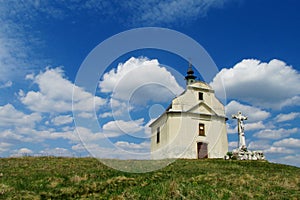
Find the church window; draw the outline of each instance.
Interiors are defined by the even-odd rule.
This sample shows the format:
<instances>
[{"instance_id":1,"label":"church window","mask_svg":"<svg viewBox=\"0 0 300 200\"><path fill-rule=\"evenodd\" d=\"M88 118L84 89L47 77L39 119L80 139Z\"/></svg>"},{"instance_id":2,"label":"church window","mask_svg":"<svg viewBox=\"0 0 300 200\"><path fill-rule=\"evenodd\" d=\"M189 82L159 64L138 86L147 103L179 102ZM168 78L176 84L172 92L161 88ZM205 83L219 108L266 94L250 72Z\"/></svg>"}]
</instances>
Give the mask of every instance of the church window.
<instances>
[{"instance_id":1,"label":"church window","mask_svg":"<svg viewBox=\"0 0 300 200\"><path fill-rule=\"evenodd\" d=\"M199 136L205 136L205 128L204 124L200 123L199 126Z\"/></svg>"},{"instance_id":2,"label":"church window","mask_svg":"<svg viewBox=\"0 0 300 200\"><path fill-rule=\"evenodd\" d=\"M157 129L156 142L159 143L160 141L160 127L157 127Z\"/></svg>"},{"instance_id":3,"label":"church window","mask_svg":"<svg viewBox=\"0 0 300 200\"><path fill-rule=\"evenodd\" d=\"M199 92L198 95L199 100L203 100L203 93L201 92Z\"/></svg>"}]
</instances>

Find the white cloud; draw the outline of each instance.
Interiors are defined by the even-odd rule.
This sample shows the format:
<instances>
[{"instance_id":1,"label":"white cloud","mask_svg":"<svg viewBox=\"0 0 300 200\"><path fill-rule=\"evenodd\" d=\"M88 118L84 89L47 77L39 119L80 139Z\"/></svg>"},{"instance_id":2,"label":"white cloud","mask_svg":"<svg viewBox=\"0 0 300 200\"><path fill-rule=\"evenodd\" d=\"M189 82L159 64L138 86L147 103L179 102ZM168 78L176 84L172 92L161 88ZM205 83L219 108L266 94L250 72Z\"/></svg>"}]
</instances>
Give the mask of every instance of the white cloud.
<instances>
[{"instance_id":1,"label":"white cloud","mask_svg":"<svg viewBox=\"0 0 300 200\"><path fill-rule=\"evenodd\" d=\"M78 117L85 118L89 119L87 118L91 118L90 119L96 116L91 112L81 112L77 114L76 112L76 116Z\"/></svg>"},{"instance_id":2,"label":"white cloud","mask_svg":"<svg viewBox=\"0 0 300 200\"><path fill-rule=\"evenodd\" d=\"M112 112L106 112L101 114L100 113L99 117L102 118L112 117L113 116Z\"/></svg>"},{"instance_id":3,"label":"white cloud","mask_svg":"<svg viewBox=\"0 0 300 200\"><path fill-rule=\"evenodd\" d=\"M82 143L77 143L79 144L74 145L70 148L73 148L71 149L77 152L86 152L86 149Z\"/></svg>"},{"instance_id":4,"label":"white cloud","mask_svg":"<svg viewBox=\"0 0 300 200\"><path fill-rule=\"evenodd\" d=\"M18 66L28 66L26 65L25 64L26 60L28 57L28 55L26 55L27 50L23 41L19 38L19 33L13 36L9 34L12 32L10 29L15 29L14 25L4 21L4 20L0 18L1 27L0 32L0 81L2 82L6 82L6 83L15 76L20 74L24 71L23 67L19 69Z\"/></svg>"},{"instance_id":5,"label":"white cloud","mask_svg":"<svg viewBox=\"0 0 300 200\"><path fill-rule=\"evenodd\" d=\"M281 107L290 106L299 106L300 104L300 96L298 95L299 96L295 96L291 98L285 100L281 103Z\"/></svg>"},{"instance_id":6,"label":"white cloud","mask_svg":"<svg viewBox=\"0 0 300 200\"><path fill-rule=\"evenodd\" d=\"M52 112L62 113L74 110L83 112L88 111L98 110L100 106L105 104L105 100L99 97L93 95L76 86L64 77L63 71L59 68L51 69L47 68L45 72L41 72L41 73L34 77L34 82L39 86L39 91L30 91L25 94L20 93L20 99L22 103L26 105L30 109L39 112L45 112L54 113ZM73 92L74 88L74 95L72 98ZM73 108L72 105L72 99L73 101Z\"/></svg>"},{"instance_id":7,"label":"white cloud","mask_svg":"<svg viewBox=\"0 0 300 200\"><path fill-rule=\"evenodd\" d=\"M253 130L264 129L265 127L265 126L262 121L258 121L260 122L250 123L245 124L245 130L248 131Z\"/></svg>"},{"instance_id":8,"label":"white cloud","mask_svg":"<svg viewBox=\"0 0 300 200\"><path fill-rule=\"evenodd\" d=\"M247 122L248 121L251 122L255 122L267 119L270 115L270 113L266 111L259 109L259 108L247 105L244 105L236 101L231 101L230 103L225 106L226 115L230 118L231 118L231 115L236 114L239 112L237 111L241 111L244 116L245 114L248 118Z\"/></svg>"},{"instance_id":9,"label":"white cloud","mask_svg":"<svg viewBox=\"0 0 300 200\"><path fill-rule=\"evenodd\" d=\"M10 129L6 129L8 130L4 130L0 133L0 137L2 141L21 141L25 142L26 141L24 137L24 136L21 135Z\"/></svg>"},{"instance_id":10,"label":"white cloud","mask_svg":"<svg viewBox=\"0 0 300 200\"><path fill-rule=\"evenodd\" d=\"M132 18L134 22L139 24L144 23L150 25L158 25L174 23L182 23L188 20L194 19L205 16L210 9L215 8L223 7L224 4L229 1L209 0L179 0L173 1L151 0L146 0L137 2L131 1L125 1L121 3L123 9L126 8L132 11Z\"/></svg>"},{"instance_id":11,"label":"white cloud","mask_svg":"<svg viewBox=\"0 0 300 200\"><path fill-rule=\"evenodd\" d=\"M4 88L8 88L12 86L13 84L11 80L7 81L1 85L0 84L0 89Z\"/></svg>"},{"instance_id":12,"label":"white cloud","mask_svg":"<svg viewBox=\"0 0 300 200\"><path fill-rule=\"evenodd\" d=\"M72 116L70 115L60 115L62 116L58 116L52 119L51 118L51 122L55 125L58 126L71 123L73 120Z\"/></svg>"},{"instance_id":13,"label":"white cloud","mask_svg":"<svg viewBox=\"0 0 300 200\"><path fill-rule=\"evenodd\" d=\"M292 138L288 138L278 141L274 142L274 144L273 145L277 147L281 147L296 148L300 148L300 139Z\"/></svg>"},{"instance_id":14,"label":"white cloud","mask_svg":"<svg viewBox=\"0 0 300 200\"><path fill-rule=\"evenodd\" d=\"M23 113L23 112L16 110L14 106L10 104L7 104L3 106L0 106L0 125L1 127L14 126L23 126L32 127L38 122L43 118L37 113L28 114L28 115Z\"/></svg>"},{"instance_id":15,"label":"white cloud","mask_svg":"<svg viewBox=\"0 0 300 200\"><path fill-rule=\"evenodd\" d=\"M21 148L17 150L14 150L12 154L11 153L11 157L18 157L32 155L33 153L34 152L30 149L26 148Z\"/></svg>"},{"instance_id":16,"label":"white cloud","mask_svg":"<svg viewBox=\"0 0 300 200\"><path fill-rule=\"evenodd\" d=\"M124 63L120 63L117 68L110 71L104 74L103 78L99 83L99 87L101 92L110 94L109 104L108 105L110 110L106 110L98 116L101 118L113 117L117 120L130 121L130 112L139 109L143 109L150 103L167 102L183 91L183 88L181 88L174 77L165 67L161 67L157 60L150 60L146 58L136 58L132 57Z\"/></svg>"},{"instance_id":17,"label":"white cloud","mask_svg":"<svg viewBox=\"0 0 300 200\"><path fill-rule=\"evenodd\" d=\"M258 121L260 122L246 123L245 124L245 131L247 134L247 131L257 130L265 128L265 126L262 121ZM238 133L238 129L237 126L236 126L233 128L231 124L228 123L226 124L227 128L227 134L236 134ZM236 124L236 122L234 123Z\"/></svg>"},{"instance_id":18,"label":"white cloud","mask_svg":"<svg viewBox=\"0 0 300 200\"><path fill-rule=\"evenodd\" d=\"M133 143L125 141L119 141L115 143L116 146L122 149L130 152L135 151L136 153L136 151L148 153L150 152L150 143L148 142L144 142L137 144L138 143Z\"/></svg>"},{"instance_id":19,"label":"white cloud","mask_svg":"<svg viewBox=\"0 0 300 200\"><path fill-rule=\"evenodd\" d=\"M128 134L132 134L140 131L143 130L144 126L143 128L144 119L142 117L141 119L128 121L119 120L111 121L103 125L103 128L104 132L116 132Z\"/></svg>"},{"instance_id":20,"label":"white cloud","mask_svg":"<svg viewBox=\"0 0 300 200\"><path fill-rule=\"evenodd\" d=\"M230 148L231 150L238 147L238 142L234 141L232 141L228 143L229 150Z\"/></svg>"},{"instance_id":21,"label":"white cloud","mask_svg":"<svg viewBox=\"0 0 300 200\"><path fill-rule=\"evenodd\" d=\"M237 133L237 128L234 128L230 125L232 124L226 123L227 134L232 134Z\"/></svg>"},{"instance_id":22,"label":"white cloud","mask_svg":"<svg viewBox=\"0 0 300 200\"><path fill-rule=\"evenodd\" d=\"M266 140L257 140L255 141L251 141L248 146L249 149L254 150L263 150L268 149L272 146L268 143L270 142Z\"/></svg>"},{"instance_id":23,"label":"white cloud","mask_svg":"<svg viewBox=\"0 0 300 200\"><path fill-rule=\"evenodd\" d=\"M275 117L275 120L278 122L283 122L293 120L298 117L300 116L300 113L298 112L292 112L288 114L280 114Z\"/></svg>"},{"instance_id":24,"label":"white cloud","mask_svg":"<svg viewBox=\"0 0 300 200\"><path fill-rule=\"evenodd\" d=\"M110 104L105 108L110 108L111 110L107 112L105 112L99 115L100 118L114 117L118 119L121 119L125 117L128 113L134 109L133 105L128 105L131 103L127 101L117 100L112 98L108 101L110 101Z\"/></svg>"},{"instance_id":25,"label":"white cloud","mask_svg":"<svg viewBox=\"0 0 300 200\"><path fill-rule=\"evenodd\" d=\"M49 139L51 140L60 139L66 139L73 142L77 142L80 140L79 139L76 134L73 133L74 129L69 127L64 127L62 131L56 131L58 130L52 128L46 127L45 130L39 130L35 128L28 126L18 126L14 127L10 128L12 129L7 129L0 132L0 140L4 142L13 143L11 144L21 143L40 143L44 142Z\"/></svg>"},{"instance_id":26,"label":"white cloud","mask_svg":"<svg viewBox=\"0 0 300 200\"><path fill-rule=\"evenodd\" d=\"M294 166L300 167L300 154L291 154L293 155L281 156L277 156L269 161L273 162L278 163L283 163Z\"/></svg>"},{"instance_id":27,"label":"white cloud","mask_svg":"<svg viewBox=\"0 0 300 200\"><path fill-rule=\"evenodd\" d=\"M0 153L2 153L8 151L9 149L12 145L12 144L5 142L0 142Z\"/></svg>"},{"instance_id":28,"label":"white cloud","mask_svg":"<svg viewBox=\"0 0 300 200\"><path fill-rule=\"evenodd\" d=\"M255 137L263 139L279 139L290 136L292 134L298 132L298 130L297 128L287 129L279 128L281 129L268 129L262 130L258 132L253 135Z\"/></svg>"},{"instance_id":29,"label":"white cloud","mask_svg":"<svg viewBox=\"0 0 300 200\"><path fill-rule=\"evenodd\" d=\"M75 154L71 152L67 149L65 148L55 147L57 148L50 149L46 149L39 152L39 154L46 156L52 156L67 157L73 157L74 155Z\"/></svg>"},{"instance_id":30,"label":"white cloud","mask_svg":"<svg viewBox=\"0 0 300 200\"><path fill-rule=\"evenodd\" d=\"M33 151L27 148L22 148L18 150L18 153L25 154L29 154L33 153Z\"/></svg>"},{"instance_id":31,"label":"white cloud","mask_svg":"<svg viewBox=\"0 0 300 200\"><path fill-rule=\"evenodd\" d=\"M294 153L294 151L290 149L288 149L284 147L275 147L273 146L268 149L264 150L264 153L277 154L290 154Z\"/></svg>"},{"instance_id":32,"label":"white cloud","mask_svg":"<svg viewBox=\"0 0 300 200\"><path fill-rule=\"evenodd\" d=\"M282 61L275 59L271 60L268 64L254 59L246 59L229 69L222 69L216 76L211 84L217 93L223 89L222 82L225 88L227 97L231 99L238 99L249 103L255 106L263 108L269 108L280 109L285 106L300 104L300 89L298 86L300 83L300 75L296 70Z\"/></svg>"},{"instance_id":33,"label":"white cloud","mask_svg":"<svg viewBox=\"0 0 300 200\"><path fill-rule=\"evenodd\" d=\"M35 51L35 47L40 47L41 43L39 39L35 34L35 31L31 30L28 30L32 27L28 24L32 23L32 20L24 21L25 17L31 14L28 13L33 13L33 9L26 10L27 6L31 2L10 2L6 1L4 2L0 2L0 22L1 26L0 33L0 82L6 82L12 80L17 80L22 77L27 73L33 70L38 63L45 63L46 59L42 59L39 53L41 52ZM22 10L26 11L22 13L18 12Z\"/></svg>"},{"instance_id":34,"label":"white cloud","mask_svg":"<svg viewBox=\"0 0 300 200\"><path fill-rule=\"evenodd\" d=\"M102 20L109 18L115 19L114 16L118 14L126 13L126 18L119 22L126 22L132 24L136 24L159 25L175 23L182 23L188 20L194 19L205 16L210 9L223 7L225 3L230 2L227 0L179 0L174 1L162 0L142 0L138 2L134 0L120 1L114 2L116 1L104 0L101 1L91 0L85 1L68 2L60 1L36 1L16 2L12 1L1 6L5 9L3 15L6 15L11 18L19 19L19 21L30 20L37 18L38 14L54 19L63 19L71 16L76 18L75 13L82 12L86 13L86 15L96 16ZM13 10L13 13L8 11Z\"/></svg>"},{"instance_id":35,"label":"white cloud","mask_svg":"<svg viewBox=\"0 0 300 200\"><path fill-rule=\"evenodd\" d=\"M84 127L76 127L76 131L80 138L80 140L76 139L76 141L82 141L87 144L95 144L101 140L106 138L110 138L117 137L123 134L121 132L113 131L95 132L94 133L91 129Z\"/></svg>"},{"instance_id":36,"label":"white cloud","mask_svg":"<svg viewBox=\"0 0 300 200\"><path fill-rule=\"evenodd\" d=\"M123 64L119 64L116 70L114 69L104 74L103 79L99 84L100 92L112 93L113 98L122 100L126 101L130 101L141 104L151 100L158 102L165 102L170 100L170 98L174 97L182 92L184 90L177 84L176 80L172 74L163 67L162 68L156 59L150 60L146 58L136 58L132 57Z\"/></svg>"}]
</instances>

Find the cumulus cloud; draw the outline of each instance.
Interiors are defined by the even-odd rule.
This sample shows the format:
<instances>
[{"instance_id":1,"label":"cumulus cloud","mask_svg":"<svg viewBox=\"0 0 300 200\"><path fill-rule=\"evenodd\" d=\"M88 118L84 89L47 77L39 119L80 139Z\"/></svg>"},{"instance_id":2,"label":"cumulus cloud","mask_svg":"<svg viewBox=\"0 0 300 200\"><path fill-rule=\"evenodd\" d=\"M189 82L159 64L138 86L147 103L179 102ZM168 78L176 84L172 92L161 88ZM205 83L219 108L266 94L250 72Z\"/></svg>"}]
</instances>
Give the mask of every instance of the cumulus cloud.
<instances>
[{"instance_id":1,"label":"cumulus cloud","mask_svg":"<svg viewBox=\"0 0 300 200\"><path fill-rule=\"evenodd\" d=\"M74 155L74 153L65 148L57 147L55 148L51 148L53 149L48 148L39 152L40 155L47 156L51 156L68 157L73 157Z\"/></svg>"},{"instance_id":2,"label":"cumulus cloud","mask_svg":"<svg viewBox=\"0 0 300 200\"><path fill-rule=\"evenodd\" d=\"M229 150L230 148L231 150L238 147L238 142L234 141L232 141L228 143Z\"/></svg>"},{"instance_id":3,"label":"cumulus cloud","mask_svg":"<svg viewBox=\"0 0 300 200\"><path fill-rule=\"evenodd\" d=\"M119 120L111 121L103 125L103 130L105 133L108 132L115 132L129 134L133 134L143 130L144 128L143 126L144 120L142 117L141 119L128 121Z\"/></svg>"},{"instance_id":4,"label":"cumulus cloud","mask_svg":"<svg viewBox=\"0 0 300 200\"><path fill-rule=\"evenodd\" d=\"M238 99L251 104L257 107L266 108L280 109L285 106L296 105L300 105L300 89L298 86L300 83L300 75L292 66L288 66L285 62L275 59L272 60L268 63L253 59L246 59L229 69L223 69L218 73L210 84L215 89L216 93L223 89L222 82L225 88L227 97L231 99Z\"/></svg>"},{"instance_id":5,"label":"cumulus cloud","mask_svg":"<svg viewBox=\"0 0 300 200\"><path fill-rule=\"evenodd\" d=\"M21 141L25 142L27 141L24 136L18 133L15 133L17 132L10 129L7 129L2 131L1 130L0 135L1 141L5 141L6 143L6 141L10 142L15 141Z\"/></svg>"},{"instance_id":6,"label":"cumulus cloud","mask_svg":"<svg viewBox=\"0 0 300 200\"><path fill-rule=\"evenodd\" d=\"M237 128L234 128L230 125L232 124L226 123L227 133L230 134L237 133Z\"/></svg>"},{"instance_id":7,"label":"cumulus cloud","mask_svg":"<svg viewBox=\"0 0 300 200\"><path fill-rule=\"evenodd\" d=\"M137 58L132 57L124 63L120 63L116 69L113 69L103 75L103 79L99 83L100 92L111 95L109 101L111 110L100 114L99 117L103 118L112 117L117 117L114 119L129 121L130 119L129 114L133 109L143 108L150 103L167 102L182 92L183 88L178 84L174 76L164 67L160 66L159 62L155 59L151 60L143 57Z\"/></svg>"},{"instance_id":8,"label":"cumulus cloud","mask_svg":"<svg viewBox=\"0 0 300 200\"><path fill-rule=\"evenodd\" d=\"M265 126L262 121L258 121L260 122L250 123L245 124L245 129L248 131L253 130L264 129L265 127Z\"/></svg>"},{"instance_id":9,"label":"cumulus cloud","mask_svg":"<svg viewBox=\"0 0 300 200\"><path fill-rule=\"evenodd\" d=\"M56 117L55 117L52 119L51 120L52 123L57 126L68 124L72 122L73 120L72 116L70 115L61 115Z\"/></svg>"},{"instance_id":10,"label":"cumulus cloud","mask_svg":"<svg viewBox=\"0 0 300 200\"><path fill-rule=\"evenodd\" d=\"M284 147L275 147L273 146L268 149L264 150L264 153L277 154L290 154L294 153L294 151L290 149L288 149Z\"/></svg>"},{"instance_id":11,"label":"cumulus cloud","mask_svg":"<svg viewBox=\"0 0 300 200\"><path fill-rule=\"evenodd\" d=\"M133 105L131 105L129 101L124 101L111 98L110 97L109 103L110 101L108 108L110 105L111 110L102 113L98 116L101 118L113 117L120 118L124 117L124 115L128 113L134 109Z\"/></svg>"},{"instance_id":12,"label":"cumulus cloud","mask_svg":"<svg viewBox=\"0 0 300 200\"><path fill-rule=\"evenodd\" d=\"M273 145L277 147L281 147L296 148L300 148L300 139L292 138L285 138L285 139L278 141L274 142Z\"/></svg>"},{"instance_id":13,"label":"cumulus cloud","mask_svg":"<svg viewBox=\"0 0 300 200\"><path fill-rule=\"evenodd\" d=\"M7 104L3 106L0 106L0 125L1 127L14 126L22 126L33 127L37 122L41 121L42 117L37 113L26 114L22 112L17 110L14 106L10 104Z\"/></svg>"},{"instance_id":14,"label":"cumulus cloud","mask_svg":"<svg viewBox=\"0 0 300 200\"><path fill-rule=\"evenodd\" d=\"M297 154L291 154L283 156L277 156L274 158L269 160L272 162L279 163L283 163L294 166L298 166L299 168L300 164L300 155L299 153Z\"/></svg>"},{"instance_id":15,"label":"cumulus cloud","mask_svg":"<svg viewBox=\"0 0 300 200\"><path fill-rule=\"evenodd\" d=\"M265 139L279 139L290 136L290 135L295 133L298 132L298 128L286 129L281 128L276 130L268 129L262 130L254 134L253 136L258 138Z\"/></svg>"},{"instance_id":16,"label":"cumulus cloud","mask_svg":"<svg viewBox=\"0 0 300 200\"><path fill-rule=\"evenodd\" d=\"M103 79L99 84L100 92L108 93L112 93L113 98L127 101L130 100L136 101L137 103L146 102L150 100L161 102L165 102L169 100L173 97L179 94L183 91L183 88L179 86L176 80L172 74L163 67L161 67L159 63L156 59L150 60L146 58L136 58L132 57L124 63L120 63L117 68L110 71L104 74Z\"/></svg>"},{"instance_id":17,"label":"cumulus cloud","mask_svg":"<svg viewBox=\"0 0 300 200\"><path fill-rule=\"evenodd\" d=\"M275 117L275 120L278 122L282 122L294 120L296 118L300 116L300 113L298 112L290 112L292 113L284 114L280 114Z\"/></svg>"},{"instance_id":18,"label":"cumulus cloud","mask_svg":"<svg viewBox=\"0 0 300 200\"><path fill-rule=\"evenodd\" d=\"M52 112L62 113L74 110L84 112L98 110L100 106L105 104L105 100L99 97L93 95L85 91L81 88L76 86L64 77L63 69L59 68L52 69L48 68L36 76L35 76L33 81L38 85L39 91L30 91L25 94L20 92L20 101L30 109L34 111L41 112L45 112L54 113ZM73 89L76 90L73 97Z\"/></svg>"},{"instance_id":19,"label":"cumulus cloud","mask_svg":"<svg viewBox=\"0 0 300 200\"><path fill-rule=\"evenodd\" d=\"M13 157L18 157L32 155L33 153L34 152L30 149L26 148L21 148L17 150L14 150L12 155L10 156Z\"/></svg>"},{"instance_id":20,"label":"cumulus cloud","mask_svg":"<svg viewBox=\"0 0 300 200\"><path fill-rule=\"evenodd\" d=\"M115 131L111 131L99 132L101 131L95 132L88 128L84 127L76 127L76 131L79 136L80 140L77 139L79 138L76 138L76 142L80 141L81 139L84 143L88 144L92 143L95 144L101 140L105 138L110 138L117 137L123 134L120 132Z\"/></svg>"},{"instance_id":21,"label":"cumulus cloud","mask_svg":"<svg viewBox=\"0 0 300 200\"><path fill-rule=\"evenodd\" d=\"M248 146L249 149L256 150L263 150L268 149L272 146L270 145L268 140L257 140L255 141L251 141Z\"/></svg>"},{"instance_id":22,"label":"cumulus cloud","mask_svg":"<svg viewBox=\"0 0 300 200\"><path fill-rule=\"evenodd\" d=\"M263 123L262 121L258 121L260 122L246 123L245 124L245 129L246 133L247 131L251 131L255 130L264 129L266 127ZM235 134L239 131L238 130L237 126L236 126L233 128L230 123L229 125L227 122L226 126L227 124L227 133L230 134ZM237 122L236 123L237 125Z\"/></svg>"},{"instance_id":23,"label":"cumulus cloud","mask_svg":"<svg viewBox=\"0 0 300 200\"><path fill-rule=\"evenodd\" d=\"M255 122L267 119L270 115L270 113L266 111L260 109L256 107L247 105L244 105L236 101L232 101L226 105L225 108L226 114L228 117L232 117L230 116L239 112L237 111L242 111L242 114L247 116L249 122Z\"/></svg>"},{"instance_id":24,"label":"cumulus cloud","mask_svg":"<svg viewBox=\"0 0 300 200\"><path fill-rule=\"evenodd\" d=\"M24 143L28 143L35 144L44 142L47 140L65 139L70 141L71 142L76 142L80 141L76 134L73 133L74 129L74 127L63 127L60 131L55 128L47 127L41 127L41 129L40 129L36 127L25 126L27 125L22 126L18 125L19 126L13 126L8 128L0 131L0 140L3 142L14 144Z\"/></svg>"},{"instance_id":25,"label":"cumulus cloud","mask_svg":"<svg viewBox=\"0 0 300 200\"><path fill-rule=\"evenodd\" d=\"M149 153L150 151L150 144L149 142L135 143L124 141L119 141L115 143L116 146L124 150L129 151L142 152Z\"/></svg>"},{"instance_id":26,"label":"cumulus cloud","mask_svg":"<svg viewBox=\"0 0 300 200\"><path fill-rule=\"evenodd\" d=\"M2 153L8 151L9 149L12 145L12 144L5 142L0 142L0 153Z\"/></svg>"}]
</instances>

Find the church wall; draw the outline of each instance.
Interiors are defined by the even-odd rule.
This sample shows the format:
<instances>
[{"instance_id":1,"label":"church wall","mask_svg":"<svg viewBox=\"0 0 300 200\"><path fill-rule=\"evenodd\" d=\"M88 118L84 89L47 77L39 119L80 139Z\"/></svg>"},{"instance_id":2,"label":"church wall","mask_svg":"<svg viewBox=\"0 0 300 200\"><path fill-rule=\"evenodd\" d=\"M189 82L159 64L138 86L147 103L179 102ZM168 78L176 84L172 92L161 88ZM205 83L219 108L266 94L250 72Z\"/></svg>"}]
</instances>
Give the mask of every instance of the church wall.
<instances>
[{"instance_id":1,"label":"church wall","mask_svg":"<svg viewBox=\"0 0 300 200\"><path fill-rule=\"evenodd\" d=\"M223 118L216 117L212 117L212 121L208 122L209 126L207 128L206 140L208 143L208 157L211 158L223 158L226 154L228 150L228 144L225 119ZM197 139L196 142L201 142L201 140Z\"/></svg>"},{"instance_id":2,"label":"church wall","mask_svg":"<svg viewBox=\"0 0 300 200\"><path fill-rule=\"evenodd\" d=\"M169 136L168 135L168 122L169 120L166 113L163 116L152 125L151 130L151 158L154 159L160 159L164 158L165 152L167 148L168 144L167 146ZM160 140L158 144L157 142L157 130L158 126L160 129Z\"/></svg>"},{"instance_id":3,"label":"church wall","mask_svg":"<svg viewBox=\"0 0 300 200\"><path fill-rule=\"evenodd\" d=\"M197 142L203 142L208 144L208 158L222 158L227 152L228 146L227 139L226 126L223 118L213 117L212 119L208 116L196 117L195 115L176 113L169 113L167 123L165 124L165 128L161 128L161 139L160 144L155 144L155 137L153 138L151 143L152 157L154 159L171 158L184 158L197 159L198 155ZM206 136L198 136L199 132L198 127L199 127L199 123L203 123L205 126ZM153 151L160 149L159 151L155 152ZM155 136L156 132L152 134Z\"/></svg>"}]
</instances>

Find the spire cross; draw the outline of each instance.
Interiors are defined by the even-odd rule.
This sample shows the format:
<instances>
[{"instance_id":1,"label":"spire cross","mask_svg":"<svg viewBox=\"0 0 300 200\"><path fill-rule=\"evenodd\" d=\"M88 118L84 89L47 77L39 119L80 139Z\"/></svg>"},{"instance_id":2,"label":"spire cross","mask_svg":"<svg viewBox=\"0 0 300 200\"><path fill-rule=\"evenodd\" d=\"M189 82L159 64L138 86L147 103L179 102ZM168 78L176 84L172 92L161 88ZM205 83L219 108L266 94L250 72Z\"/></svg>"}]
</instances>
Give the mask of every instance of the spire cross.
<instances>
[{"instance_id":1,"label":"spire cross","mask_svg":"<svg viewBox=\"0 0 300 200\"><path fill-rule=\"evenodd\" d=\"M191 68L192 67L191 58L187 58L189 59L189 68Z\"/></svg>"}]
</instances>

